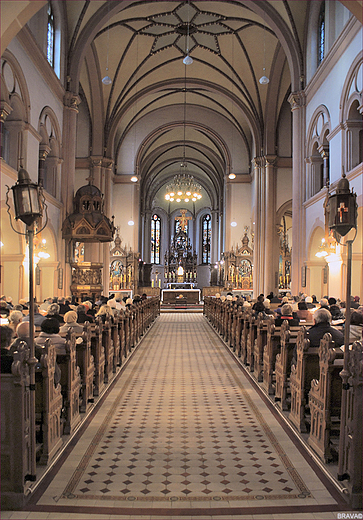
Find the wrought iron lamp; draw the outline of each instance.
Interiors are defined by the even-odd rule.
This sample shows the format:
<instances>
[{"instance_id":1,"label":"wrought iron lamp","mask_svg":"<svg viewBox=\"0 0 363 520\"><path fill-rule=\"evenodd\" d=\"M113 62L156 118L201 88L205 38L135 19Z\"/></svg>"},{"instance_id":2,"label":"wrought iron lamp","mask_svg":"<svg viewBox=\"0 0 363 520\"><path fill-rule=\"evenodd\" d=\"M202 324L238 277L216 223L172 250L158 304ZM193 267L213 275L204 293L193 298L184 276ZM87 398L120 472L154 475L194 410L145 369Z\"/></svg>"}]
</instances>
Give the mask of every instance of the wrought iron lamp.
<instances>
[{"instance_id":1,"label":"wrought iron lamp","mask_svg":"<svg viewBox=\"0 0 363 520\"><path fill-rule=\"evenodd\" d=\"M338 479L340 481L350 478L344 471L344 459L346 435L347 391L349 388L349 384L348 380L349 376L348 366L349 360L349 344L350 322L351 310L350 312L351 289L352 261L352 245L357 233L357 209L356 194L350 191L349 182L344 172L342 177L338 183L336 193L329 197L329 228L334 235L338 243L342 245L347 245L347 267L346 290L346 304L344 334L344 362L343 369L339 376L342 378L342 389L341 416L339 446ZM351 230L354 230L353 236L345 240L345 243L341 244L340 239L347 236Z\"/></svg>"},{"instance_id":2,"label":"wrought iron lamp","mask_svg":"<svg viewBox=\"0 0 363 520\"><path fill-rule=\"evenodd\" d=\"M6 203L10 220L11 227L15 232L26 236L29 246L29 339L30 355L28 361L30 373L30 386L31 394L30 403L31 465L31 473L26 476L26 480L32 481L36 481L36 458L35 451L36 447L35 436L35 364L38 362L35 356L34 341L34 260L33 256L34 246L34 235L39 233L43 230L47 223L47 218L42 228L35 233L34 228L34 222L43 216L43 208L47 208L46 207L41 186L31 181L29 174L23 167L18 171L18 179L15 185L10 188L7 185ZM10 206L8 202L8 195L11 188L13 196L15 215L15 220L21 220L26 226L26 233L21 233L14 228L10 211Z\"/></svg>"}]
</instances>

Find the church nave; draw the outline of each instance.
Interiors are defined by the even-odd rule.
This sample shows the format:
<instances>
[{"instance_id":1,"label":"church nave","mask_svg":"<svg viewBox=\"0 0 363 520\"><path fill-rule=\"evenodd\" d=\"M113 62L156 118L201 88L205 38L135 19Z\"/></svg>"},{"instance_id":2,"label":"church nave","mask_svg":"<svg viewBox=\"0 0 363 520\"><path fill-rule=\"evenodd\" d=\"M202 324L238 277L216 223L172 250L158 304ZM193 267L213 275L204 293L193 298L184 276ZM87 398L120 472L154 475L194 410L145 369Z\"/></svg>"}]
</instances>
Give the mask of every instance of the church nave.
<instances>
[{"instance_id":1,"label":"church nave","mask_svg":"<svg viewBox=\"0 0 363 520\"><path fill-rule=\"evenodd\" d=\"M162 313L123 368L115 381L51 470L37 488L27 507L30 512L6 512L2 518L85 518L148 518L292 518L337 518L335 511L344 511L343 500L309 455L284 425L272 406L256 390L255 386L203 316L197 313Z\"/></svg>"}]
</instances>

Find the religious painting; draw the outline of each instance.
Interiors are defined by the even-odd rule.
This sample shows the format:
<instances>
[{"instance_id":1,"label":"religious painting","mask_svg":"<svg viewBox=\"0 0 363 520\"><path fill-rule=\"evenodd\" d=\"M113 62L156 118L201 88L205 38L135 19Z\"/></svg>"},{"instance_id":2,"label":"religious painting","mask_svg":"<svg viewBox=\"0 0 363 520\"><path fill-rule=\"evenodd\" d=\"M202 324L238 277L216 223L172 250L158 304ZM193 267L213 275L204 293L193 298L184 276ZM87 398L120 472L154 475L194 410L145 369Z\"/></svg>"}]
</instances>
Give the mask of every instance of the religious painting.
<instances>
[{"instance_id":1,"label":"religious painting","mask_svg":"<svg viewBox=\"0 0 363 520\"><path fill-rule=\"evenodd\" d=\"M252 266L251 262L247 259L243 259L240 264L238 272L239 276L239 282L241 286L241 289L245 290L249 290L251 289L253 285Z\"/></svg>"},{"instance_id":2,"label":"religious painting","mask_svg":"<svg viewBox=\"0 0 363 520\"><path fill-rule=\"evenodd\" d=\"M121 261L119 260L114 260L111 262L110 269L110 289L113 290L118 290L121 288L123 271L123 265Z\"/></svg>"}]
</instances>

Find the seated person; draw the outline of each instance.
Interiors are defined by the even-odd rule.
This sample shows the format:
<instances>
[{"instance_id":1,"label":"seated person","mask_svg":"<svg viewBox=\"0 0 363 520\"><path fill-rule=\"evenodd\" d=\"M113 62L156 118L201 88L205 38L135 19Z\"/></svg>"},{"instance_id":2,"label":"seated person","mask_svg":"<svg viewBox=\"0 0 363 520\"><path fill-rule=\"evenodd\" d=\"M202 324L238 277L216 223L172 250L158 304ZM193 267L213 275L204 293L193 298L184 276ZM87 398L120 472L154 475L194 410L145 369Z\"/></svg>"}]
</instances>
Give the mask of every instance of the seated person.
<instances>
[{"instance_id":1,"label":"seated person","mask_svg":"<svg viewBox=\"0 0 363 520\"><path fill-rule=\"evenodd\" d=\"M11 344L10 349L12 353L16 350L21 342L25 342L30 348L29 337L29 326L30 326L28 321L21 321L23 322L19 323L16 329L16 337Z\"/></svg>"},{"instance_id":2,"label":"seated person","mask_svg":"<svg viewBox=\"0 0 363 520\"><path fill-rule=\"evenodd\" d=\"M64 317L59 314L60 308L60 307L57 303L53 303L49 306L46 317L49 318L53 318L57 319L60 324L63 324L64 322Z\"/></svg>"},{"instance_id":3,"label":"seated person","mask_svg":"<svg viewBox=\"0 0 363 520\"><path fill-rule=\"evenodd\" d=\"M284 296L281 301L281 302L275 310L276 315L281 314L283 305L288 303L289 301L287 296Z\"/></svg>"},{"instance_id":4,"label":"seated person","mask_svg":"<svg viewBox=\"0 0 363 520\"><path fill-rule=\"evenodd\" d=\"M77 322L80 324L82 324L86 322L94 323L94 318L85 311L87 311L87 307L86 306L82 304L77 306Z\"/></svg>"},{"instance_id":5,"label":"seated person","mask_svg":"<svg viewBox=\"0 0 363 520\"><path fill-rule=\"evenodd\" d=\"M96 315L96 317L100 317L101 318L103 323L105 323L106 319L109 318L111 322L112 323L113 323L113 319L114 315L113 316L113 311L110 305L102 305Z\"/></svg>"},{"instance_id":6,"label":"seated person","mask_svg":"<svg viewBox=\"0 0 363 520\"><path fill-rule=\"evenodd\" d=\"M345 316L342 312L341 308L336 304L331 304L329 310L332 316L332 321L337 321L344 322L345 318Z\"/></svg>"},{"instance_id":7,"label":"seated person","mask_svg":"<svg viewBox=\"0 0 363 520\"><path fill-rule=\"evenodd\" d=\"M264 299L264 295L262 294L261 294L257 297L257 301L253 304L252 309L257 317L260 312L264 313L263 312L265 311L265 307L263 303Z\"/></svg>"},{"instance_id":8,"label":"seated person","mask_svg":"<svg viewBox=\"0 0 363 520\"><path fill-rule=\"evenodd\" d=\"M316 310L313 317L314 325L308 329L308 338L310 341L310 347L320 347L320 341L323 337L325 333L330 333L334 342L336 346L340 346L344 344L344 338L343 333L338 330L331 325L332 317L330 311L324 308L319 308L321 309Z\"/></svg>"},{"instance_id":9,"label":"seated person","mask_svg":"<svg viewBox=\"0 0 363 520\"><path fill-rule=\"evenodd\" d=\"M39 313L39 308L37 304L34 304L34 325L37 326L41 326L46 317ZM27 322L31 319L30 318L29 313L28 315L24 317L22 321Z\"/></svg>"},{"instance_id":10,"label":"seated person","mask_svg":"<svg viewBox=\"0 0 363 520\"><path fill-rule=\"evenodd\" d=\"M17 310L12 310L14 311L11 311L8 318L9 324L9 325L13 330L15 336L17 327L22 321L24 316L23 316L22 312Z\"/></svg>"},{"instance_id":11,"label":"seated person","mask_svg":"<svg viewBox=\"0 0 363 520\"><path fill-rule=\"evenodd\" d=\"M350 321L350 325L349 344L353 344L356 340L362 342L363 319L363 314L357 310L354 310L351 314Z\"/></svg>"},{"instance_id":12,"label":"seated person","mask_svg":"<svg viewBox=\"0 0 363 520\"><path fill-rule=\"evenodd\" d=\"M10 350L10 346L12 341L13 335L13 330L10 326L6 325L0 325L0 345L1 349L0 353L1 357L1 373L11 373L11 368L13 361L13 355Z\"/></svg>"},{"instance_id":13,"label":"seated person","mask_svg":"<svg viewBox=\"0 0 363 520\"><path fill-rule=\"evenodd\" d=\"M10 310L6 302L6 301L1 300L3 301L0 301L0 316L6 318L9 316L10 312Z\"/></svg>"},{"instance_id":14,"label":"seated person","mask_svg":"<svg viewBox=\"0 0 363 520\"><path fill-rule=\"evenodd\" d=\"M265 308L264 313L266 318L272 316L274 317L274 313L272 309L271 308L271 302L270 300L266 298L263 303L263 304Z\"/></svg>"},{"instance_id":15,"label":"seated person","mask_svg":"<svg viewBox=\"0 0 363 520\"><path fill-rule=\"evenodd\" d=\"M83 332L83 325L78 323L77 322L77 312L75 311L69 311L65 313L64 318L64 322L65 322L60 328L60 333L66 333L70 330L75 333L79 334Z\"/></svg>"},{"instance_id":16,"label":"seated person","mask_svg":"<svg viewBox=\"0 0 363 520\"><path fill-rule=\"evenodd\" d=\"M302 301L298 302L298 309L296 313L296 314L299 319L300 320L309 321L309 322L313 320L313 315L309 310L306 302L305 301Z\"/></svg>"},{"instance_id":17,"label":"seated person","mask_svg":"<svg viewBox=\"0 0 363 520\"><path fill-rule=\"evenodd\" d=\"M60 336L59 331L60 330L59 321L54 317L50 317L45 319L41 326L41 331L39 335L36 339L36 343L39 345L45 345L46 340L49 338L52 344L55 346L57 354L66 354L65 347L66 339Z\"/></svg>"},{"instance_id":18,"label":"seated person","mask_svg":"<svg viewBox=\"0 0 363 520\"><path fill-rule=\"evenodd\" d=\"M281 316L278 316L275 320L275 325L277 326L281 326L283 322L283 321L288 320L290 326L295 326L299 325L299 318L293 315L293 309L291 304L287 303L286 303L282 306L281 311Z\"/></svg>"}]
</instances>

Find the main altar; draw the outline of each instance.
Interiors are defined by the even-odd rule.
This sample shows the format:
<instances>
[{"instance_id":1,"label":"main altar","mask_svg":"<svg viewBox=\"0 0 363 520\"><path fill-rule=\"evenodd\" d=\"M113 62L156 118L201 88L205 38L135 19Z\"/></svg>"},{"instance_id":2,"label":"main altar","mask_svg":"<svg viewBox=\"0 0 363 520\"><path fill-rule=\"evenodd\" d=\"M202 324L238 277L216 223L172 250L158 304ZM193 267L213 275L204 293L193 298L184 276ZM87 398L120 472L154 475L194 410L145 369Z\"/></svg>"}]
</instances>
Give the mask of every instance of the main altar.
<instances>
[{"instance_id":1,"label":"main altar","mask_svg":"<svg viewBox=\"0 0 363 520\"><path fill-rule=\"evenodd\" d=\"M187 231L188 222L192 217L186 216L187 210L181 210L181 215L175 219L177 222L175 235L171 238L170 249L165 253L164 260L164 286L172 287L169 284L193 284L193 287L197 282L197 256L196 251L192 252L192 248Z\"/></svg>"}]
</instances>

